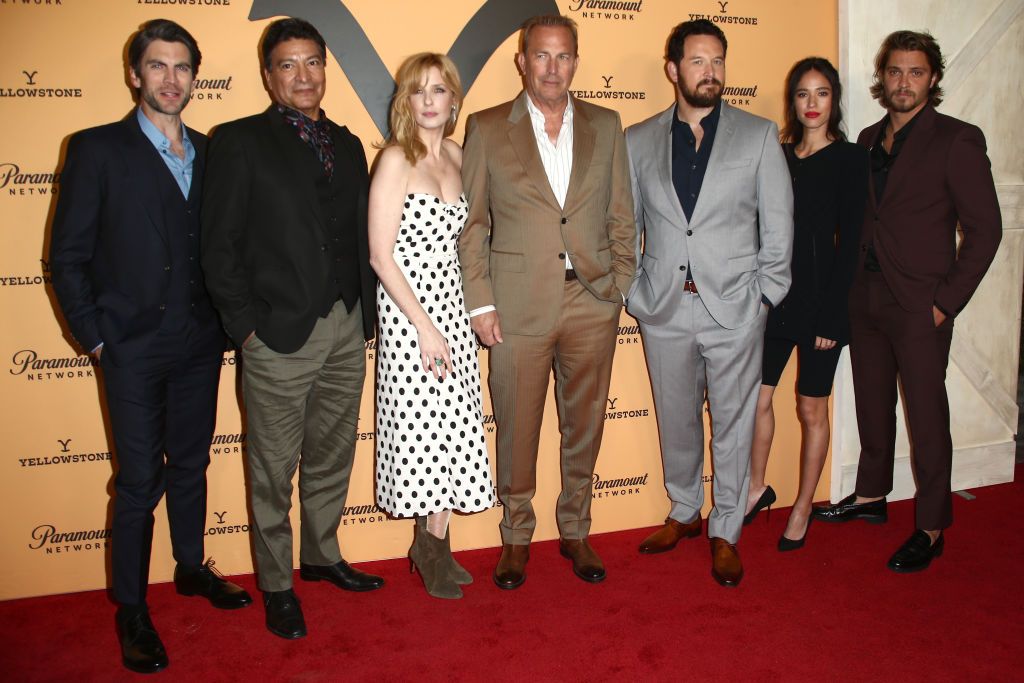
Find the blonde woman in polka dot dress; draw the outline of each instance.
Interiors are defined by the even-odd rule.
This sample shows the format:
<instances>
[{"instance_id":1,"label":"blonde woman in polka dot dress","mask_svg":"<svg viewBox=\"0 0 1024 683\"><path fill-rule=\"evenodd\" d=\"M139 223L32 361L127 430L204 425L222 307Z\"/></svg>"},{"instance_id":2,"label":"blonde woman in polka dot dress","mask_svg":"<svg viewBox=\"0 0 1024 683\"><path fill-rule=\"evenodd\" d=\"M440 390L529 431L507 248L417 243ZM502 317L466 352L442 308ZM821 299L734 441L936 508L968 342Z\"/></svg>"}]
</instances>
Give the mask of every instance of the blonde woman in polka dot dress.
<instances>
[{"instance_id":1,"label":"blonde woman in polka dot dress","mask_svg":"<svg viewBox=\"0 0 1024 683\"><path fill-rule=\"evenodd\" d=\"M476 344L464 301L456 242L468 215L460 177L462 149L447 137L453 132L462 96L457 70L446 56L424 52L408 58L399 69L390 122L392 134L380 155L370 190L369 221L371 264L379 276L377 303L378 321L376 407L376 496L378 506L394 517L415 517L414 542L408 554L430 594L442 598L459 598L472 577L452 557L447 527L451 512L474 513L494 506L493 486L482 421L482 402Z\"/></svg>"}]
</instances>

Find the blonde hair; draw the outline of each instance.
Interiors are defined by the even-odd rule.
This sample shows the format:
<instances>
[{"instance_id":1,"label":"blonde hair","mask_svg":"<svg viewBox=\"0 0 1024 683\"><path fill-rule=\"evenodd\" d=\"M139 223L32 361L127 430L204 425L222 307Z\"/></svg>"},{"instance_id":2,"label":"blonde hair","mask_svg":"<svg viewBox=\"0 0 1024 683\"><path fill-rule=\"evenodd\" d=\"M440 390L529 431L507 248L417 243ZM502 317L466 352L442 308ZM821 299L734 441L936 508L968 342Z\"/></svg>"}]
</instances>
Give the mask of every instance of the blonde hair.
<instances>
[{"instance_id":1,"label":"blonde hair","mask_svg":"<svg viewBox=\"0 0 1024 683\"><path fill-rule=\"evenodd\" d=\"M396 88L392 103L389 120L390 132L388 144L401 147L407 160L413 165L427 154L426 146L421 142L417 133L417 125L410 104L410 98L421 86L425 80L430 69L436 67L440 72L442 80L452 93L453 98L452 111L444 127L444 137L450 136L454 131L463 96L459 74L453 62L444 54L423 52L410 56L399 67L396 78Z\"/></svg>"}]
</instances>

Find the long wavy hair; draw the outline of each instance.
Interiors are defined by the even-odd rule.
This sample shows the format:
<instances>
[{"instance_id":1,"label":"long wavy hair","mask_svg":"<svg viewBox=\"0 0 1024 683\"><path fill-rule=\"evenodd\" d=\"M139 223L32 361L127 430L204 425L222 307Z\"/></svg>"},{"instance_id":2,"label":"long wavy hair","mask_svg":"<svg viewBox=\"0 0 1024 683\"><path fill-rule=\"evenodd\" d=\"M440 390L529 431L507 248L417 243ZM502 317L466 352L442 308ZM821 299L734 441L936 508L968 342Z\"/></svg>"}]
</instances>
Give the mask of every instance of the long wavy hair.
<instances>
[{"instance_id":1,"label":"long wavy hair","mask_svg":"<svg viewBox=\"0 0 1024 683\"><path fill-rule=\"evenodd\" d=\"M873 81L869 91L875 100L881 100L884 96L884 72L892 51L921 51L926 57L933 75L936 79L934 84L929 90L929 102L935 108L943 101L943 90L939 85L944 74L945 62L938 43L930 33L902 30L888 34L875 57Z\"/></svg>"},{"instance_id":2,"label":"long wavy hair","mask_svg":"<svg viewBox=\"0 0 1024 683\"><path fill-rule=\"evenodd\" d=\"M804 128L797 116L795 105L795 95L799 82L806 73L813 71L820 73L829 83L832 93L831 108L827 128L829 139L843 141L847 139L841 127L843 116L841 106L842 88L837 70L827 59L820 57L807 57L797 62L788 73L785 86L785 100L786 104L784 125L780 135L782 142L797 144L802 140Z\"/></svg>"},{"instance_id":3,"label":"long wavy hair","mask_svg":"<svg viewBox=\"0 0 1024 683\"><path fill-rule=\"evenodd\" d=\"M452 93L453 97L452 110L444 128L444 136L449 136L454 132L458 115L463 99L460 77L454 64L445 54L423 52L408 57L399 68L396 78L396 89L393 99L389 118L390 132L387 144L401 147L407 160L414 165L428 153L426 147L419 138L415 119L410 102L410 97L422 86L430 69L436 67L440 72L442 80Z\"/></svg>"}]
</instances>

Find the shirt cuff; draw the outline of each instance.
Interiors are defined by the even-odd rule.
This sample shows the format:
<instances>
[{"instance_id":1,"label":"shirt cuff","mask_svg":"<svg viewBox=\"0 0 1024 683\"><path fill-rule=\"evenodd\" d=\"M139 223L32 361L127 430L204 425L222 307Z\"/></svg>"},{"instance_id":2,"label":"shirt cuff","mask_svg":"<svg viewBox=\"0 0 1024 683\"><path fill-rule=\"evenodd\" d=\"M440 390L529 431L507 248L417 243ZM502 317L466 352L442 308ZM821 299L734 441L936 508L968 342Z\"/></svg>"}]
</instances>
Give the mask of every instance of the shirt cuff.
<instances>
[{"instance_id":1,"label":"shirt cuff","mask_svg":"<svg viewBox=\"0 0 1024 683\"><path fill-rule=\"evenodd\" d=\"M475 317L482 314L496 310L495 305L488 305L473 309L469 313L469 317Z\"/></svg>"}]
</instances>

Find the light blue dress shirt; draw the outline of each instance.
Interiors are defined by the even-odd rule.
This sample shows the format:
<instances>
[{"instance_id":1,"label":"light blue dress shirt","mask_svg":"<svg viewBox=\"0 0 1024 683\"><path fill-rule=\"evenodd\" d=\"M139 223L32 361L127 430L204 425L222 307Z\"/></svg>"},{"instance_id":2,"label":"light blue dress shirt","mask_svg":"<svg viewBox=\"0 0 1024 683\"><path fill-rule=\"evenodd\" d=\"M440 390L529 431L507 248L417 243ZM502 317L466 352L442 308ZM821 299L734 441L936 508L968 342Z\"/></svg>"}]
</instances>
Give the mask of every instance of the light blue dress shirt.
<instances>
[{"instance_id":1,"label":"light blue dress shirt","mask_svg":"<svg viewBox=\"0 0 1024 683\"><path fill-rule=\"evenodd\" d=\"M185 153L184 159L179 158L171 149L171 141L146 117L140 106L137 110L137 119L142 131L156 149L167 166L186 199L189 193L193 174L193 164L195 157L195 148L191 142L184 124L182 124L182 141Z\"/></svg>"}]
</instances>

